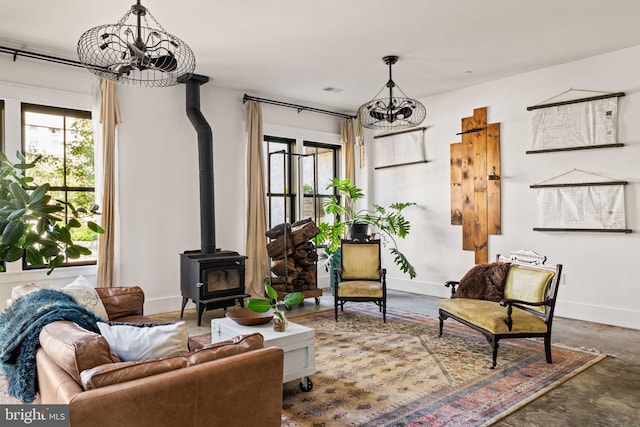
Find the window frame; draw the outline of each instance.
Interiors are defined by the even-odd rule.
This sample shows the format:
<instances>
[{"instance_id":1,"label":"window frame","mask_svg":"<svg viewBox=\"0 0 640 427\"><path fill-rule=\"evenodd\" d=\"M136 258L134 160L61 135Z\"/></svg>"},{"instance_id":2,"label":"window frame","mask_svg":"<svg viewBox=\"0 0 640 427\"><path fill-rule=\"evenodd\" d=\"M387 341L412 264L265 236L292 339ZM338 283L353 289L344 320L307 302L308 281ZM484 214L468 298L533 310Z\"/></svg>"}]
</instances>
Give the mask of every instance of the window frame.
<instances>
[{"instance_id":1,"label":"window frame","mask_svg":"<svg viewBox=\"0 0 640 427\"><path fill-rule=\"evenodd\" d=\"M265 173L266 185L267 209L267 216L268 228L270 229L275 225L271 207L273 198L281 198L284 200L285 212L287 212L287 200L289 204L288 209L288 215L290 219L296 218L296 193L292 192L295 184L293 181L293 163L292 159L296 143L296 139L269 135L263 135L263 143L267 144L265 152L267 161ZM271 159L273 153L269 152L268 147L269 143L287 144L286 153L283 157L283 165L285 170L284 175L284 188L289 190L282 193L275 193L271 191ZM282 218L279 218L277 224L282 223Z\"/></svg>"},{"instance_id":2,"label":"window frame","mask_svg":"<svg viewBox=\"0 0 640 427\"><path fill-rule=\"evenodd\" d=\"M331 192L332 193L321 192L318 183L318 162L317 149L319 148L331 150L333 159L332 158L333 178L340 178L340 169L339 171L340 162L341 146L334 144L325 143L307 140L303 140L303 151L305 147L311 147L316 149L316 153L312 154L307 154L312 156L314 163L314 190L313 194L307 194L303 192L303 198L314 198L314 220L317 221L323 215L320 215L320 210L323 209L323 204L319 204L315 201L331 197L339 197L334 187Z\"/></svg>"},{"instance_id":3,"label":"window frame","mask_svg":"<svg viewBox=\"0 0 640 427\"><path fill-rule=\"evenodd\" d=\"M65 197L65 201L68 201L68 192L88 192L94 194L94 201L96 196L95 179L95 141L94 144L94 186L66 186L67 174L67 135L66 118L70 116L81 119L92 120L92 112L85 110L67 108L22 102L20 110L21 124L21 151L24 156L27 156L26 149L26 134L25 130L26 122L26 112L61 116L66 120L63 120L64 126L62 130L64 147L63 154L63 186L51 185L50 191L57 192L63 192ZM84 266L97 265L98 251L94 251L96 260L70 260L65 256L65 261L57 268ZM26 256L22 256L22 271L47 269L47 264L39 266L28 264ZM68 208L65 206L64 215L66 221L69 216Z\"/></svg>"}]
</instances>

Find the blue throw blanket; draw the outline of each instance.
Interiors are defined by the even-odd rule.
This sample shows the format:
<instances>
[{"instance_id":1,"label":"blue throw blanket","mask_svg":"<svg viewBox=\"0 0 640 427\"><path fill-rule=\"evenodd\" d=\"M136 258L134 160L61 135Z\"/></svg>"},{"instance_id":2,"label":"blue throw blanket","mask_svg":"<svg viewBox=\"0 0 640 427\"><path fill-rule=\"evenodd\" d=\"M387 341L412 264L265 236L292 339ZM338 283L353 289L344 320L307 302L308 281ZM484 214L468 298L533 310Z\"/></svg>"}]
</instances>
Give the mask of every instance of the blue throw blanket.
<instances>
[{"instance_id":1,"label":"blue throw blanket","mask_svg":"<svg viewBox=\"0 0 640 427\"><path fill-rule=\"evenodd\" d=\"M0 361L8 382L8 393L28 403L34 401L37 391L37 373L35 357L40 344L39 335L43 327L52 322L60 320L71 321L88 330L99 333L97 322L101 320L87 309L77 304L73 297L59 291L48 289L41 289L25 295L15 300L0 316Z\"/></svg>"}]
</instances>

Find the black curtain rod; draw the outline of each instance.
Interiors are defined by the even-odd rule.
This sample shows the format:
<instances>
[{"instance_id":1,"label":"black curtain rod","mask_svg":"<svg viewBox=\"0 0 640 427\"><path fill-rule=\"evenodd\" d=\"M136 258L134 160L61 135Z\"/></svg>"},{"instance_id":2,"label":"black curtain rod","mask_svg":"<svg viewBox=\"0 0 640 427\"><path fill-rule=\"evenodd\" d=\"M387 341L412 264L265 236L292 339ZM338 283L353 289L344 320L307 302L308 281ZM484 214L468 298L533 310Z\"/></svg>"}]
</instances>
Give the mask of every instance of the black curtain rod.
<instances>
[{"instance_id":1,"label":"black curtain rod","mask_svg":"<svg viewBox=\"0 0 640 427\"><path fill-rule=\"evenodd\" d=\"M615 97L620 97L625 96L625 92L618 92L616 93L611 93L602 95L583 98L544 104L540 104L532 106L527 107L527 110L530 111L537 109L547 108L552 107L577 103L587 102L597 100L610 98Z\"/></svg>"},{"instance_id":2,"label":"black curtain rod","mask_svg":"<svg viewBox=\"0 0 640 427\"><path fill-rule=\"evenodd\" d=\"M302 111L307 111L330 115L339 117L344 118L349 118L353 119L358 116L326 110L310 107L279 101L255 97L250 95L244 94L243 99L243 103L246 103L248 101L255 101L263 103L286 107L293 108L297 109L299 114Z\"/></svg>"},{"instance_id":3,"label":"black curtain rod","mask_svg":"<svg viewBox=\"0 0 640 427\"><path fill-rule=\"evenodd\" d=\"M27 51L19 49L4 46L0 46L0 52L9 54L13 55L13 61L15 62L18 56L26 57L28 58L37 59L60 64L74 66L84 68L84 66L81 62L49 55Z\"/></svg>"}]
</instances>

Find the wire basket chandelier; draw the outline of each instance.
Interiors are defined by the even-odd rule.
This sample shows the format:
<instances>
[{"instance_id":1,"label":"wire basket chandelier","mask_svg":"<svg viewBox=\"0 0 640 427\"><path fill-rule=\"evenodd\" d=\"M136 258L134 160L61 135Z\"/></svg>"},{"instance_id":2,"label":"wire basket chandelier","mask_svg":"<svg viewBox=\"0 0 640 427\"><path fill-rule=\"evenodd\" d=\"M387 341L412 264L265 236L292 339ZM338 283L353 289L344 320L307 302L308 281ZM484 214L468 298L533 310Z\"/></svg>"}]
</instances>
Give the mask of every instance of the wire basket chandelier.
<instances>
[{"instance_id":1,"label":"wire basket chandelier","mask_svg":"<svg viewBox=\"0 0 640 427\"><path fill-rule=\"evenodd\" d=\"M422 123L426 116L426 109L423 104L416 100L408 98L404 92L396 85L392 78L392 65L398 61L398 56L384 56L382 61L389 66L389 80L372 100L359 107L358 114L363 127L371 129L395 129L406 128L416 126ZM381 93L388 87L388 97ZM396 89L402 96L394 96L394 89Z\"/></svg>"},{"instance_id":2,"label":"wire basket chandelier","mask_svg":"<svg viewBox=\"0 0 640 427\"><path fill-rule=\"evenodd\" d=\"M89 29L79 39L77 49L79 60L87 69L101 78L115 81L122 84L155 87L173 86L188 78L195 71L195 57L190 47L177 37L165 31L149 11L138 0L117 24L106 24ZM135 16L135 24L126 24L131 15Z\"/></svg>"}]
</instances>

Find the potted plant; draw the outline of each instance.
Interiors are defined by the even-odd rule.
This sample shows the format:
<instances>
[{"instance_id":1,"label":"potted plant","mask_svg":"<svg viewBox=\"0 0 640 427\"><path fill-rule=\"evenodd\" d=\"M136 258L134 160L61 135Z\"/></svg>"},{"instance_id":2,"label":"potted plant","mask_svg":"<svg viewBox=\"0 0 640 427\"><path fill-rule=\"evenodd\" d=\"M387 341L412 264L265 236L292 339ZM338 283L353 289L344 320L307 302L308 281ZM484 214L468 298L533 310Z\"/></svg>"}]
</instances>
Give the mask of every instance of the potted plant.
<instances>
[{"instance_id":1,"label":"potted plant","mask_svg":"<svg viewBox=\"0 0 640 427\"><path fill-rule=\"evenodd\" d=\"M48 183L36 185L33 178L24 176L24 171L35 167L40 158L36 158L33 162L27 164L22 153L16 152L19 163L11 163L4 153L0 153L0 263L17 261L24 256L30 265L47 265L47 276L64 262L65 256L72 259L77 259L84 255L91 255L91 250L72 241L72 230L84 228L82 215L97 214L97 205L88 210L83 208L77 208L65 201L53 199L49 194L50 187ZM105 231L93 221L86 221L86 227L93 232L101 234ZM58 214L66 210L71 218L66 224Z\"/></svg>"},{"instance_id":2,"label":"potted plant","mask_svg":"<svg viewBox=\"0 0 640 427\"><path fill-rule=\"evenodd\" d=\"M402 272L408 274L411 279L416 277L415 269L403 253L398 250L396 237L404 239L410 232L410 223L404 216L402 211L406 208L416 204L412 202L397 202L385 207L373 203L373 209L357 209L357 200L364 198L364 193L362 189L356 186L348 179L342 179L334 178L327 188L335 188L340 198L332 197L324 203L325 213L334 215L336 219L333 224L323 223L318 225L320 232L314 239L315 245L326 245L325 250L328 256L328 268L338 268L340 264L339 253L341 240L348 236L353 239L361 239L369 236L368 228L372 226L379 235L383 243L394 257L394 261L399 267Z\"/></svg>"},{"instance_id":3,"label":"potted plant","mask_svg":"<svg viewBox=\"0 0 640 427\"><path fill-rule=\"evenodd\" d=\"M285 307L290 308L303 302L304 298L304 294L300 292L292 292L285 295L283 300L278 301L278 294L276 290L271 287L268 283L265 283L265 290L267 295L270 299L270 301L262 299L251 299L248 301L247 308L252 311L259 313L264 313L270 310L274 310L273 327L275 331L282 332L286 329L287 321L284 314L278 306L282 303Z\"/></svg>"}]
</instances>

